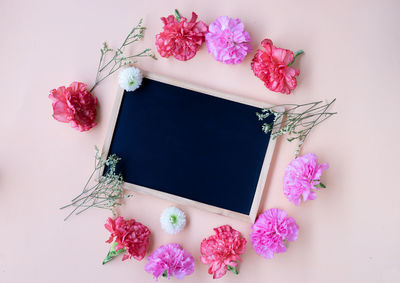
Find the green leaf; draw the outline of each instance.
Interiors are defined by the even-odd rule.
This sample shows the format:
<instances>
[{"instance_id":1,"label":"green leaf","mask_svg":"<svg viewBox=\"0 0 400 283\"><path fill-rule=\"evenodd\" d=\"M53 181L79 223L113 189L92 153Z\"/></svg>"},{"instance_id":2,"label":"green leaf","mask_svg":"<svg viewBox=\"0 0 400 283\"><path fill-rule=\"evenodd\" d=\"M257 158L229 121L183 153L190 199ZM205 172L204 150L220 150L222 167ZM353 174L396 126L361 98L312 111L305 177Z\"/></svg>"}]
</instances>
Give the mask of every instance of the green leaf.
<instances>
[{"instance_id":1,"label":"green leaf","mask_svg":"<svg viewBox=\"0 0 400 283\"><path fill-rule=\"evenodd\" d=\"M104 259L102 264L104 265L106 263L110 261L115 257L125 252L126 250L125 248L121 249L120 249L117 251L116 252L115 247L119 244L116 242L114 242L111 247L105 259Z\"/></svg>"},{"instance_id":2,"label":"green leaf","mask_svg":"<svg viewBox=\"0 0 400 283\"><path fill-rule=\"evenodd\" d=\"M326 188L326 186L322 183L317 184L315 187L320 188Z\"/></svg>"},{"instance_id":3,"label":"green leaf","mask_svg":"<svg viewBox=\"0 0 400 283\"><path fill-rule=\"evenodd\" d=\"M237 275L239 273L237 269L235 267L228 265L227 266L227 270L232 272Z\"/></svg>"},{"instance_id":4,"label":"green leaf","mask_svg":"<svg viewBox=\"0 0 400 283\"><path fill-rule=\"evenodd\" d=\"M181 18L181 17L177 9L175 9L174 12L174 16L177 21L180 22Z\"/></svg>"},{"instance_id":5,"label":"green leaf","mask_svg":"<svg viewBox=\"0 0 400 283\"><path fill-rule=\"evenodd\" d=\"M168 278L168 270L166 269L163 273L162 275L164 278Z\"/></svg>"}]
</instances>

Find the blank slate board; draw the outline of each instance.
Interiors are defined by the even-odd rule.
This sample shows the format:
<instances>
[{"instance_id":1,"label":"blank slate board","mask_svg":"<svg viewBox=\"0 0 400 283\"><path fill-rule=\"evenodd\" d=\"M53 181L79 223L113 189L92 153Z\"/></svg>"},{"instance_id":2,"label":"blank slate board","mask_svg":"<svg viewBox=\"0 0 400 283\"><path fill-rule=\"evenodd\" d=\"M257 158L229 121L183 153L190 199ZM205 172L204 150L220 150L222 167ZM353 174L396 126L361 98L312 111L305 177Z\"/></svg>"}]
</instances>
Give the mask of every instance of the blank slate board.
<instances>
[{"instance_id":1,"label":"blank slate board","mask_svg":"<svg viewBox=\"0 0 400 283\"><path fill-rule=\"evenodd\" d=\"M198 207L209 211L250 221L254 221L257 213L274 145L274 141L261 130L261 125L255 113L267 105L259 102L251 102L242 98L242 102L232 96L194 87L151 75L143 80L142 86L134 92L120 92L117 98L110 127L103 150L108 154L117 154L121 159L118 169L123 175L126 188L143 193L148 193L178 203Z\"/></svg>"}]
</instances>

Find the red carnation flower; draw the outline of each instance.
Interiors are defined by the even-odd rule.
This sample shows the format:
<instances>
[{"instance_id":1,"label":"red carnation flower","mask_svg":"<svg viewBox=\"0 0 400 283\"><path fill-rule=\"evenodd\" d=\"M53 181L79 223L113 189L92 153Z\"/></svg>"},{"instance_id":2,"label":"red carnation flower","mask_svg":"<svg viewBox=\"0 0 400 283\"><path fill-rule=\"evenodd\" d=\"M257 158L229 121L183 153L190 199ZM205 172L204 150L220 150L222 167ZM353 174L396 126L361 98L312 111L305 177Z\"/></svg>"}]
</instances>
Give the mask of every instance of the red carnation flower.
<instances>
[{"instance_id":1,"label":"red carnation flower","mask_svg":"<svg viewBox=\"0 0 400 283\"><path fill-rule=\"evenodd\" d=\"M251 63L251 68L256 76L262 80L267 88L273 91L288 94L297 86L296 76L300 75L300 71L288 66L295 60L295 56L292 51L275 47L270 39L264 39L261 44L265 49L265 51L258 49ZM303 51L299 51L296 55L301 54Z\"/></svg>"},{"instance_id":2,"label":"red carnation flower","mask_svg":"<svg viewBox=\"0 0 400 283\"><path fill-rule=\"evenodd\" d=\"M52 118L64 123L70 123L71 126L82 132L89 130L97 124L95 121L96 115L97 98L92 95L87 89L87 85L80 82L72 82L68 88L62 86L56 89L51 90L49 97L53 102L52 104L54 113Z\"/></svg>"},{"instance_id":3,"label":"red carnation flower","mask_svg":"<svg viewBox=\"0 0 400 283\"><path fill-rule=\"evenodd\" d=\"M113 220L112 218L108 218L104 228L111 232L110 238L105 242L109 243L114 242L118 244L114 247L116 252L121 249L125 249L129 253L124 255L122 261L132 257L140 261L145 257L146 252L149 242L150 231L147 227L140 223L135 221L134 219L126 220L120 216Z\"/></svg>"},{"instance_id":4,"label":"red carnation flower","mask_svg":"<svg viewBox=\"0 0 400 283\"><path fill-rule=\"evenodd\" d=\"M219 278L226 274L227 270L231 270L237 274L236 267L238 263L237 262L241 260L240 255L245 251L246 239L241 237L240 231L239 232L228 225L213 228L217 235L213 235L202 241L200 250L202 255L201 260L204 264L210 264L208 272L209 274L213 274L213 278Z\"/></svg>"},{"instance_id":5,"label":"red carnation flower","mask_svg":"<svg viewBox=\"0 0 400 283\"><path fill-rule=\"evenodd\" d=\"M205 34L208 30L208 26L204 22L200 21L196 22L198 16L192 11L192 17L189 23L185 17L179 17L177 20L173 15L169 15L167 18L163 17L161 19L164 24L163 31L156 35L156 46L159 53L162 57L174 56L177 60L185 61L193 58L202 44L205 40Z\"/></svg>"}]
</instances>

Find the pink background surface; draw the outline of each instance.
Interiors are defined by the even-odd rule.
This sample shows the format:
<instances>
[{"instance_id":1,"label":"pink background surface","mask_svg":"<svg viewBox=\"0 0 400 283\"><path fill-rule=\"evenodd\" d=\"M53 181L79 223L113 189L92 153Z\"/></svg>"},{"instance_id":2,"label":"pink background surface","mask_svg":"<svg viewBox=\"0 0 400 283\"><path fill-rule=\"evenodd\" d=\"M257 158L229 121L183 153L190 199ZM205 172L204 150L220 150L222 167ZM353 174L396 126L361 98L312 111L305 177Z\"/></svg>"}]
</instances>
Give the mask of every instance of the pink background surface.
<instances>
[{"instance_id":1,"label":"pink background surface","mask_svg":"<svg viewBox=\"0 0 400 283\"><path fill-rule=\"evenodd\" d=\"M154 37L162 28L160 17L168 15L176 8L187 17L193 10L208 24L221 15L241 18L253 39L253 47L257 48L264 37L271 38L276 45L294 50L302 49L306 52L295 65L301 69L298 87L292 97L269 92L248 68L254 52L239 66L229 66L215 61L203 45L195 58L187 62L161 58L157 61L144 59L137 65L145 70L201 86L272 103L300 103L338 98L334 108L339 114L314 130L303 148L303 153L315 152L322 162L329 162L331 167L323 177L328 189L317 194L317 199L297 207L287 201L282 192L283 170L293 157L295 145L279 139L262 202L261 211L274 207L282 208L295 218L300 228L299 239L290 245L287 253L278 255L272 260L266 260L256 254L249 243L241 264L239 276L229 274L217 282L400 282L400 218L398 176L399 141L398 110L400 99L398 92L400 37L400 1L270 1L61 1L13 1L1 0L0 5L0 78L1 82L0 141L0 282L153 282L152 276L143 270L147 260L121 262L119 258L104 266L100 264L108 251L107 232L103 226L109 211L92 210L67 222L62 221L68 212L57 209L79 193L93 166L94 145L102 145L117 87L116 77L111 78L95 90L100 103L97 127L86 133L81 133L52 119L51 103L47 96L51 89L76 80L93 84L101 45L106 39L111 46L117 46L141 16L148 29L143 42L138 47L154 47ZM205 265L199 262L199 246L202 239L212 233L212 228L224 224L230 224L248 237L250 224L182 206L189 219L189 226L177 236L169 236L159 228L159 214L171 203L135 193L120 213L147 224L152 232L150 251L165 243L178 242L196 257L195 273L183 282L212 282Z\"/></svg>"}]
</instances>

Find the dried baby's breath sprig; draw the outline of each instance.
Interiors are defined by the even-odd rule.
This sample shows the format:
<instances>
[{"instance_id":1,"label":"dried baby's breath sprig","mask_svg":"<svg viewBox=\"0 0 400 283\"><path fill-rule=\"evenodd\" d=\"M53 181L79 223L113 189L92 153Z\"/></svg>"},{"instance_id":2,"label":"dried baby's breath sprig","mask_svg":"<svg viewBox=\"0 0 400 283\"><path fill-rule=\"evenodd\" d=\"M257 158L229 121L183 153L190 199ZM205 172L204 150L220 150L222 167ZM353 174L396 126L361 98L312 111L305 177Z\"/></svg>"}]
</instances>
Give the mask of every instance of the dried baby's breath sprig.
<instances>
[{"instance_id":1,"label":"dried baby's breath sprig","mask_svg":"<svg viewBox=\"0 0 400 283\"><path fill-rule=\"evenodd\" d=\"M96 153L95 158L95 167L84 187L82 192L72 200L70 204L62 207L59 209L64 209L70 207L75 207L64 220L66 220L73 214L77 215L93 207L111 210L115 215L115 208L122 205L121 201L122 199L131 197L133 195L124 195L122 186L123 182L123 178L120 174L116 174L116 165L122 159L114 154L110 155L106 160L104 153L100 152L96 146L95 148ZM107 166L106 174L102 175L102 167ZM95 181L93 186L89 186L93 181L95 177Z\"/></svg>"},{"instance_id":2,"label":"dried baby's breath sprig","mask_svg":"<svg viewBox=\"0 0 400 283\"><path fill-rule=\"evenodd\" d=\"M316 126L338 112L327 112L328 108L334 103L336 99L334 99L330 102L325 104L321 101L303 104L287 104L277 105L262 109L261 113L256 113L257 117L261 121L267 118L271 115L275 115L273 122L263 124L262 129L266 134L270 132L273 140L282 135L288 135L287 141L291 142L294 140L298 140L298 145L295 154L296 159L304 142L311 130ZM275 109L280 107L284 107L286 111L280 112Z\"/></svg>"},{"instance_id":3,"label":"dried baby's breath sprig","mask_svg":"<svg viewBox=\"0 0 400 283\"><path fill-rule=\"evenodd\" d=\"M133 43L138 41L144 37L144 31L146 28L142 26L142 18L137 25L132 29L125 39L121 46L115 50L111 48L110 49L105 41L103 44L103 46L100 50L101 54L98 66L95 83L89 92L92 92L97 85L109 76L116 72L122 67L126 65L132 64L136 62L133 58L144 57L149 57L155 59L157 59L152 52L150 48L146 48L141 52L137 54L129 56L124 55L124 51L125 47ZM112 54L113 56L106 62L106 57Z\"/></svg>"}]
</instances>

